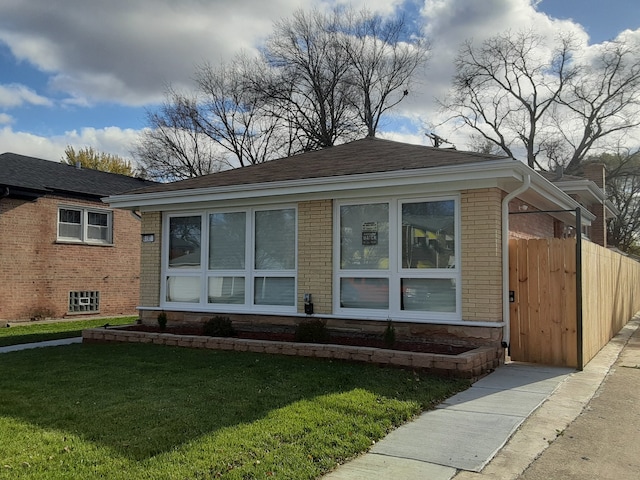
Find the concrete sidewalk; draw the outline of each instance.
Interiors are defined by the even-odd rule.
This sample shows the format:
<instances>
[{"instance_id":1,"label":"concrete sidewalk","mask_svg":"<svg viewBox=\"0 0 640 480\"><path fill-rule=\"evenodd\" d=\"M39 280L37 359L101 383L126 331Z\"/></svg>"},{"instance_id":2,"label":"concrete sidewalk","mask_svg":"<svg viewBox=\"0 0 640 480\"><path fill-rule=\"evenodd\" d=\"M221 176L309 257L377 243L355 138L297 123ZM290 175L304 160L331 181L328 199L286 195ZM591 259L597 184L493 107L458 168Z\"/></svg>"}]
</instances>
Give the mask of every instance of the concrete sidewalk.
<instances>
[{"instance_id":1,"label":"concrete sidewalk","mask_svg":"<svg viewBox=\"0 0 640 480\"><path fill-rule=\"evenodd\" d=\"M67 345L77 343L82 343L82 337L75 337L73 338L69 338L54 340L22 344L0 347L0 354L10 352L23 350L37 348L51 347L56 346Z\"/></svg>"},{"instance_id":2,"label":"concrete sidewalk","mask_svg":"<svg viewBox=\"0 0 640 480\"><path fill-rule=\"evenodd\" d=\"M372 478L402 480L445 480L516 479L580 414L595 394L630 338L638 329L640 318L634 318L580 373L571 370L513 363L505 365L473 385L470 389L447 400L436 409L422 414L418 419L395 430L373 447L370 452L346 464L324 477L328 480L367 480ZM539 476L525 477L530 480L541 478L574 478L544 473ZM640 368L633 371L640 377ZM584 475L580 478L601 478Z\"/></svg>"}]
</instances>

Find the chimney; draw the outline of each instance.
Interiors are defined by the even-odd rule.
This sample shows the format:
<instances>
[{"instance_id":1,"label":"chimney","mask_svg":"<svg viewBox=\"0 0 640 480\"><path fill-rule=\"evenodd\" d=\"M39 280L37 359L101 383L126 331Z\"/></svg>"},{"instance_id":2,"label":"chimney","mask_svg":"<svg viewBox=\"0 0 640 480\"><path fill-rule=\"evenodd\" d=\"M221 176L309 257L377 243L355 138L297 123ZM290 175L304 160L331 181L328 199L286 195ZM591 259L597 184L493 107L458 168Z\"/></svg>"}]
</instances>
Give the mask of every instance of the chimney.
<instances>
[{"instance_id":1,"label":"chimney","mask_svg":"<svg viewBox=\"0 0 640 480\"><path fill-rule=\"evenodd\" d=\"M76 161L75 164L76 169L80 170L81 168L81 163L80 161Z\"/></svg>"},{"instance_id":2,"label":"chimney","mask_svg":"<svg viewBox=\"0 0 640 480\"><path fill-rule=\"evenodd\" d=\"M596 219L592 223L590 237L593 242L606 248L607 244L606 208L604 202L601 204L594 204L589 206L589 211L596 215ZM594 182L606 195L605 185L606 177L605 179L606 172L605 165L601 163L590 163L585 165L583 174L585 178Z\"/></svg>"}]
</instances>

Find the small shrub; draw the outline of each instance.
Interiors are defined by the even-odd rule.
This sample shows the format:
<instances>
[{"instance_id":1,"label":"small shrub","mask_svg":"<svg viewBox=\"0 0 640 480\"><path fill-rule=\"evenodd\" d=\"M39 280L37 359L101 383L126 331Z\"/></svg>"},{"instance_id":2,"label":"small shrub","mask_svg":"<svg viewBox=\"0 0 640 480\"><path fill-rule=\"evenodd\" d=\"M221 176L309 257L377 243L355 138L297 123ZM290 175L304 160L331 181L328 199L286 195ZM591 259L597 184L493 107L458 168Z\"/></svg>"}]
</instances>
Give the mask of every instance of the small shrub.
<instances>
[{"instance_id":1,"label":"small shrub","mask_svg":"<svg viewBox=\"0 0 640 480\"><path fill-rule=\"evenodd\" d=\"M391 320L387 320L387 325L383 334L383 340L385 345L390 348L394 346L396 341L396 332Z\"/></svg>"},{"instance_id":2,"label":"small shrub","mask_svg":"<svg viewBox=\"0 0 640 480\"><path fill-rule=\"evenodd\" d=\"M203 331L204 335L210 336L221 337L232 337L236 335L236 332L229 317L217 316L212 318L205 323L203 327Z\"/></svg>"},{"instance_id":3,"label":"small shrub","mask_svg":"<svg viewBox=\"0 0 640 480\"><path fill-rule=\"evenodd\" d=\"M166 328L167 322L167 315L164 311L157 315L157 321L160 329L163 330Z\"/></svg>"},{"instance_id":4,"label":"small shrub","mask_svg":"<svg viewBox=\"0 0 640 480\"><path fill-rule=\"evenodd\" d=\"M296 328L295 335L295 339L297 342L308 343L328 343L330 335L328 330L326 327L326 322L319 319L312 319L314 320L302 321Z\"/></svg>"}]
</instances>

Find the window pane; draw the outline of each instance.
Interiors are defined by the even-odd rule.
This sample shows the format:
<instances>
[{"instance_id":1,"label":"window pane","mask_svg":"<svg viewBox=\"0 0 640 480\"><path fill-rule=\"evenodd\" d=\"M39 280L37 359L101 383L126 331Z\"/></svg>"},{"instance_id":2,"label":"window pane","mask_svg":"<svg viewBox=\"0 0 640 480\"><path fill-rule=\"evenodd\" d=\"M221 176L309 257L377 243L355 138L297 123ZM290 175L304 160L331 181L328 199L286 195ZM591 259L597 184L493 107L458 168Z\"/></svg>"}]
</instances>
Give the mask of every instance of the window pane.
<instances>
[{"instance_id":1,"label":"window pane","mask_svg":"<svg viewBox=\"0 0 640 480\"><path fill-rule=\"evenodd\" d=\"M208 302L211 303L236 304L245 304L245 277L210 277L208 287Z\"/></svg>"},{"instance_id":2,"label":"window pane","mask_svg":"<svg viewBox=\"0 0 640 480\"><path fill-rule=\"evenodd\" d=\"M260 270L295 270L295 209L289 209L285 210L257 211L255 215L255 269Z\"/></svg>"},{"instance_id":3,"label":"window pane","mask_svg":"<svg viewBox=\"0 0 640 480\"><path fill-rule=\"evenodd\" d=\"M88 218L87 236L88 240L94 240L104 242L110 242L108 215L107 213L87 212Z\"/></svg>"},{"instance_id":4,"label":"window pane","mask_svg":"<svg viewBox=\"0 0 640 480\"><path fill-rule=\"evenodd\" d=\"M383 203L381 204L347 205L340 207L340 227L341 269L381 269L385 270L389 268L389 204Z\"/></svg>"},{"instance_id":5,"label":"window pane","mask_svg":"<svg viewBox=\"0 0 640 480\"><path fill-rule=\"evenodd\" d=\"M254 280L254 304L259 305L278 305L295 306L295 279L288 277L256 277Z\"/></svg>"},{"instance_id":6,"label":"window pane","mask_svg":"<svg viewBox=\"0 0 640 480\"><path fill-rule=\"evenodd\" d=\"M411 203L403 203L402 208L402 268L454 268L455 250L455 202L451 200L443 201Z\"/></svg>"},{"instance_id":7,"label":"window pane","mask_svg":"<svg viewBox=\"0 0 640 480\"><path fill-rule=\"evenodd\" d=\"M456 284L455 279L448 279L401 279L401 296L402 310L441 312L456 312Z\"/></svg>"},{"instance_id":8,"label":"window pane","mask_svg":"<svg viewBox=\"0 0 640 480\"><path fill-rule=\"evenodd\" d=\"M81 216L82 212L80 210L60 209L59 212L58 236L62 238L69 238L78 240L82 240L82 233Z\"/></svg>"},{"instance_id":9,"label":"window pane","mask_svg":"<svg viewBox=\"0 0 640 480\"><path fill-rule=\"evenodd\" d=\"M88 212L88 225L97 226L104 226L104 227L108 226L108 213Z\"/></svg>"},{"instance_id":10,"label":"window pane","mask_svg":"<svg viewBox=\"0 0 640 480\"><path fill-rule=\"evenodd\" d=\"M209 269L245 269L246 220L246 215L243 211L233 213L218 213L209 215L209 230L210 234L209 247Z\"/></svg>"},{"instance_id":11,"label":"window pane","mask_svg":"<svg viewBox=\"0 0 640 480\"><path fill-rule=\"evenodd\" d=\"M174 268L190 268L199 267L201 263L201 216L190 216L188 217L172 217L169 221L169 267Z\"/></svg>"},{"instance_id":12,"label":"window pane","mask_svg":"<svg viewBox=\"0 0 640 480\"><path fill-rule=\"evenodd\" d=\"M201 281L200 277L182 277L172 276L167 278L166 301L171 302L175 302L200 303L200 291Z\"/></svg>"},{"instance_id":13,"label":"window pane","mask_svg":"<svg viewBox=\"0 0 640 480\"><path fill-rule=\"evenodd\" d=\"M389 286L388 279L384 278L342 278L340 285L340 305L344 308L389 309Z\"/></svg>"}]
</instances>

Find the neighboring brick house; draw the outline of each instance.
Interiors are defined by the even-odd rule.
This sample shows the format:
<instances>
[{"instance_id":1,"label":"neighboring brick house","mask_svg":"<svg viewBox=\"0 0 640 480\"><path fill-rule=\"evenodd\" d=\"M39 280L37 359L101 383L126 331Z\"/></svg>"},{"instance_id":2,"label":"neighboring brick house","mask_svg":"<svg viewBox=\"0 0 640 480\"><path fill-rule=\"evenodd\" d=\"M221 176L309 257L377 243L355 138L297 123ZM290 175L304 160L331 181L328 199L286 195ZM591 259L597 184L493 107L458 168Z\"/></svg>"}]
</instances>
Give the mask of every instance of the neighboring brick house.
<instances>
[{"instance_id":1,"label":"neighboring brick house","mask_svg":"<svg viewBox=\"0 0 640 480\"><path fill-rule=\"evenodd\" d=\"M523 163L509 158L413 145L372 138L239 169L147 188L106 199L114 207L142 211L143 234L153 235L154 242L142 243L141 319L155 325L158 314L165 310L171 322L198 323L219 314L228 315L239 328L290 328L308 317L324 319L334 334L380 334L391 319L398 338L501 348L508 308L503 301L506 283L503 268L509 236L510 202L519 202L531 209L564 211L543 215L553 234L554 222L573 224L578 202ZM596 217L586 210L582 217L586 228Z\"/></svg>"},{"instance_id":2,"label":"neighboring brick house","mask_svg":"<svg viewBox=\"0 0 640 480\"><path fill-rule=\"evenodd\" d=\"M154 183L131 177L76 167L56 162L10 153L0 154L0 268L3 277L0 283L0 321L16 321L51 317L58 318L74 315L110 315L135 314L139 296L140 232L141 218L134 212L112 209L101 201L103 197L137 189Z\"/></svg>"}]
</instances>

